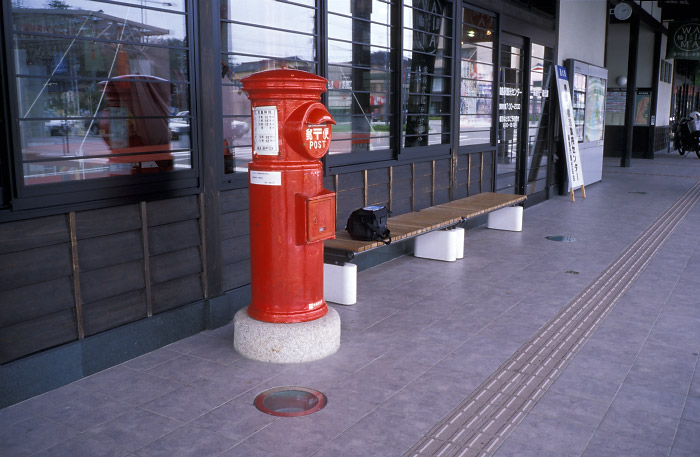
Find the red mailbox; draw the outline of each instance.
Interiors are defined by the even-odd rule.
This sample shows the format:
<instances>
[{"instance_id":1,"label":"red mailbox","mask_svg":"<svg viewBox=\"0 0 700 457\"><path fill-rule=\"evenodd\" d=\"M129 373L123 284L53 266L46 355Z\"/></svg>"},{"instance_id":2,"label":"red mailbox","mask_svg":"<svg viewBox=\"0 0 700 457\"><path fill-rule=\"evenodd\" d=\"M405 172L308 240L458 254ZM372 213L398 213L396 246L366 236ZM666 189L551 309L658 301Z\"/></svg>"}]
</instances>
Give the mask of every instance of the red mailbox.
<instances>
[{"instance_id":1,"label":"red mailbox","mask_svg":"<svg viewBox=\"0 0 700 457\"><path fill-rule=\"evenodd\" d=\"M253 160L249 165L249 187L252 301L248 309L249 316L260 321L275 323L292 323L310 321L324 316L328 309L323 297L323 240L335 237L335 194L322 188L323 168L319 160L329 149L332 126L335 122L320 100L321 93L326 90L327 79L299 70L271 70L254 74L243 79L243 90L248 93L251 104L253 127Z\"/></svg>"}]
</instances>

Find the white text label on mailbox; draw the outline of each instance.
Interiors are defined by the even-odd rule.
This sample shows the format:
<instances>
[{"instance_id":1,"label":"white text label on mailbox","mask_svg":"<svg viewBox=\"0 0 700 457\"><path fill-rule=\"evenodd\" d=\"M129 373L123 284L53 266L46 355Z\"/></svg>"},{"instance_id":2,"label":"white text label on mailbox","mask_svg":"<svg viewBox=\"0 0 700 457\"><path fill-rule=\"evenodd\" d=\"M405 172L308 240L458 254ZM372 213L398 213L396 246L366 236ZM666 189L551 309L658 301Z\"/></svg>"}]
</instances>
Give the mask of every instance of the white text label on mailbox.
<instances>
[{"instance_id":1,"label":"white text label on mailbox","mask_svg":"<svg viewBox=\"0 0 700 457\"><path fill-rule=\"evenodd\" d=\"M307 128L305 132L305 139L308 143L308 148L312 150L316 149L317 150L325 148L327 143L330 139L330 130L328 127L318 126L312 126L314 127Z\"/></svg>"},{"instance_id":2,"label":"white text label on mailbox","mask_svg":"<svg viewBox=\"0 0 700 457\"><path fill-rule=\"evenodd\" d=\"M260 185L281 186L281 172L278 171L274 172L250 171L250 183Z\"/></svg>"},{"instance_id":3,"label":"white text label on mailbox","mask_svg":"<svg viewBox=\"0 0 700 457\"><path fill-rule=\"evenodd\" d=\"M254 149L254 153L258 155L265 155L274 156L279 155L278 126L278 114L276 106L261 106L253 108Z\"/></svg>"}]
</instances>

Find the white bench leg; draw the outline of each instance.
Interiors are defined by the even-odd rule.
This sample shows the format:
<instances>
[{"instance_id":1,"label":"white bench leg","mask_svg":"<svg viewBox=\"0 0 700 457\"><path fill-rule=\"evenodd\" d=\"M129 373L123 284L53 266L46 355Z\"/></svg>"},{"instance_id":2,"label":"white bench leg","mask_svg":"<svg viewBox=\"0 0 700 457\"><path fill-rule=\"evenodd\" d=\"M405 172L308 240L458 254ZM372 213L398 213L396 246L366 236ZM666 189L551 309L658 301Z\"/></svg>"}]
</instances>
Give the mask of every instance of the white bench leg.
<instances>
[{"instance_id":1,"label":"white bench leg","mask_svg":"<svg viewBox=\"0 0 700 457\"><path fill-rule=\"evenodd\" d=\"M488 214L487 228L494 229L512 231L522 231L523 206L516 206L514 207L506 207Z\"/></svg>"},{"instance_id":2,"label":"white bench leg","mask_svg":"<svg viewBox=\"0 0 700 457\"><path fill-rule=\"evenodd\" d=\"M456 259L461 259L464 257L465 237L465 229L461 227L456 227L458 228L451 229L457 232L456 237L457 237L456 244Z\"/></svg>"},{"instance_id":3,"label":"white bench leg","mask_svg":"<svg viewBox=\"0 0 700 457\"><path fill-rule=\"evenodd\" d=\"M342 265L337 265L324 263L324 300L343 305L354 305L357 300L357 265L349 263Z\"/></svg>"},{"instance_id":4,"label":"white bench leg","mask_svg":"<svg viewBox=\"0 0 700 457\"><path fill-rule=\"evenodd\" d=\"M460 232L463 238L463 233L456 230L438 230L418 236L415 240L414 255L416 257L436 260L449 261L453 261L457 260L458 242Z\"/></svg>"}]
</instances>

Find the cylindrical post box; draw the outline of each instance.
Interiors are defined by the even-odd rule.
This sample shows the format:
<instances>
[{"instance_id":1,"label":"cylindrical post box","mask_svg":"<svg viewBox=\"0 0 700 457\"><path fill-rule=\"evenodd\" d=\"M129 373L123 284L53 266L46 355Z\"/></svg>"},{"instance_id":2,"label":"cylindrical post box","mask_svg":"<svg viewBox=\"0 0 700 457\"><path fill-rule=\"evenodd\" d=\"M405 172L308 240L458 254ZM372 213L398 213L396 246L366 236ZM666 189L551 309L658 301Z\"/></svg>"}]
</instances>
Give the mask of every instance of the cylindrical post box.
<instances>
[{"instance_id":1,"label":"cylindrical post box","mask_svg":"<svg viewBox=\"0 0 700 457\"><path fill-rule=\"evenodd\" d=\"M249 192L252 300L247 314L254 319L272 323L291 323L311 321L325 315L328 309L323 297L323 240L335 237L335 194L322 188L323 168L319 159L327 152L330 144L333 119L319 98L326 89L327 79L305 72L296 70L271 70L254 74L241 80L251 102L253 143L253 160L249 165Z\"/></svg>"}]
</instances>

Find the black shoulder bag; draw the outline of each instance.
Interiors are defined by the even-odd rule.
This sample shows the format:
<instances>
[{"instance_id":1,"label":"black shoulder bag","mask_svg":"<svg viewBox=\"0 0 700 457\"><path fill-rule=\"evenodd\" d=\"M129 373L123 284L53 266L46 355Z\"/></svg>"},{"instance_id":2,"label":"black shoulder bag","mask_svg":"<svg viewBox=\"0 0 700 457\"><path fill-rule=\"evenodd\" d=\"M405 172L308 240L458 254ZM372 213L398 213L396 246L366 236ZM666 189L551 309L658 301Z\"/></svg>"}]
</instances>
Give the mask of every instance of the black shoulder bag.
<instances>
[{"instance_id":1,"label":"black shoulder bag","mask_svg":"<svg viewBox=\"0 0 700 457\"><path fill-rule=\"evenodd\" d=\"M391 244L390 231L387 227L387 222L390 212L385 206L368 206L353 211L349 217L345 228L352 239L366 241L381 241L387 244Z\"/></svg>"}]
</instances>

